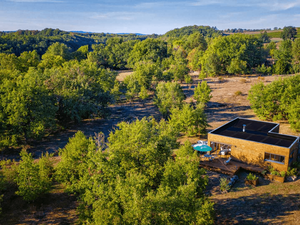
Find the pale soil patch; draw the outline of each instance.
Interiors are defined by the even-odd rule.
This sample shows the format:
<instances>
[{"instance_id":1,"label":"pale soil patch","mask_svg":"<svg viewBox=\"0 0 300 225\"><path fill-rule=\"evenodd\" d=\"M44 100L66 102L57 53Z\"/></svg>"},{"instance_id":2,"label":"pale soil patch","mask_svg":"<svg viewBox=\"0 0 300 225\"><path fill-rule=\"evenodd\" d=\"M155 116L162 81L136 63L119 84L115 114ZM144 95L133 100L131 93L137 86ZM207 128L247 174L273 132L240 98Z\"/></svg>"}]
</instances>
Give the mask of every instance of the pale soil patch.
<instances>
[{"instance_id":1,"label":"pale soil patch","mask_svg":"<svg viewBox=\"0 0 300 225\"><path fill-rule=\"evenodd\" d=\"M268 84L273 81L282 77L286 77L286 75L266 76L244 75L246 76L238 76L224 77L222 81L219 81L219 78L207 78L205 79L212 90L212 97L209 103L208 103L206 111L209 125L208 131L215 129L223 124L232 120L237 117L242 117L252 119L260 120L253 111L250 107L250 103L248 99L248 93L252 85L262 81L264 84ZM194 89L200 81L195 73L192 75L194 82L189 89L186 85L182 85L185 92L187 96L186 102L190 102L193 101L192 94L193 96ZM274 121L280 123L280 133L292 135L298 135L298 133L292 130L287 122L288 121ZM240 95L234 94L239 91L243 94Z\"/></svg>"},{"instance_id":2,"label":"pale soil patch","mask_svg":"<svg viewBox=\"0 0 300 225\"><path fill-rule=\"evenodd\" d=\"M124 81L125 77L133 73L133 71L131 70L121 70L123 71L118 71L119 74L118 75L116 79L119 81Z\"/></svg>"}]
</instances>

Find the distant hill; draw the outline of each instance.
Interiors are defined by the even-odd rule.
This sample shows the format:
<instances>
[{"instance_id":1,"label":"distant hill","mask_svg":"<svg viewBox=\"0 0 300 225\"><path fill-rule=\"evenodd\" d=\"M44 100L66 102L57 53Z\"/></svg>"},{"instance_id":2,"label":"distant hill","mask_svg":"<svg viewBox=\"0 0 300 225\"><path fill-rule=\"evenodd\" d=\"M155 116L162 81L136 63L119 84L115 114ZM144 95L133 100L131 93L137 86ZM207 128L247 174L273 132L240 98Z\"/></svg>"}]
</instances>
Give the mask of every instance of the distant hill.
<instances>
[{"instance_id":1,"label":"distant hill","mask_svg":"<svg viewBox=\"0 0 300 225\"><path fill-rule=\"evenodd\" d=\"M10 31L0 32L0 53L13 53L18 56L25 51L31 51L36 50L39 55L43 55L50 45L56 42L65 43L72 51L76 51L79 47L87 45L90 49L93 44L98 44L102 43L105 44L108 39L118 37L123 39L123 41L134 40L143 40L147 38L156 38L160 36L156 34L148 35L144 35L139 33L135 34L127 34L125 33L119 34L101 33L97 33L81 31L74 31L68 32L57 29L47 28L41 31L37 30L24 30Z\"/></svg>"},{"instance_id":2,"label":"distant hill","mask_svg":"<svg viewBox=\"0 0 300 225\"><path fill-rule=\"evenodd\" d=\"M208 37L216 36L221 35L224 33L215 27L205 26L199 26L195 25L193 26L186 26L181 28L177 28L169 31L162 36L167 37L181 37L185 35L189 35L196 32L200 32L203 36Z\"/></svg>"},{"instance_id":3,"label":"distant hill","mask_svg":"<svg viewBox=\"0 0 300 225\"><path fill-rule=\"evenodd\" d=\"M147 35L149 34L134 33L107 33L105 34L110 34L123 35L127 35L132 34L142 36ZM98 32L94 32L79 31L69 31L73 33L88 34L93 34L94 33L94 34Z\"/></svg>"}]
</instances>

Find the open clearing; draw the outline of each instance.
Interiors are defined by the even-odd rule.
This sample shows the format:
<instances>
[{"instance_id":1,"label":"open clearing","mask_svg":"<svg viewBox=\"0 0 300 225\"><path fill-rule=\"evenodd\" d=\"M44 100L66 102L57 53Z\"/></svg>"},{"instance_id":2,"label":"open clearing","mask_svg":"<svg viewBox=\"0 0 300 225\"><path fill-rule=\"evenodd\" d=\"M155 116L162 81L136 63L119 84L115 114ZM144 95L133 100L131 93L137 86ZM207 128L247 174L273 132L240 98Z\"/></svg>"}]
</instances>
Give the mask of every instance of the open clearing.
<instances>
[{"instance_id":1,"label":"open clearing","mask_svg":"<svg viewBox=\"0 0 300 225\"><path fill-rule=\"evenodd\" d=\"M212 172L208 173L210 179L208 189L211 200L216 202L216 224L256 224L260 223L265 224L300 224L300 180L292 183L271 183L261 179L261 185L255 188L248 187L242 182L247 173L240 173L240 179L234 186L232 191L227 194L220 194L218 190L219 180L222 175ZM269 83L281 76L269 76L259 77L254 75L238 77L208 78L206 80L211 88L213 96L206 109L209 125L209 131L233 119L238 116L253 119L258 119L251 109L247 97L248 92L252 85L261 81L265 83ZM18 197L13 197L7 196L8 200L3 202L3 215L0 220L0 224L74 224L77 219L77 215L76 211L77 203L74 196L69 196L63 192L61 186L55 185L53 191L48 194L38 202L30 204L25 203ZM31 152L37 157L43 152L48 151L53 153L57 153L59 148L63 148L70 138L79 130L83 131L87 136L92 136L98 132L103 132L107 137L111 129L112 131L118 122L125 121L130 122L137 118L140 119L145 116L153 116L157 119L162 118L157 109L149 99L144 105L138 101L131 103L125 103L109 106L110 114L106 119L92 119L86 120L79 124L74 124L64 131L60 133L50 136L42 141L33 143L27 150ZM193 90L199 81L197 73L191 73L194 83L191 85L182 84L188 102L192 101ZM283 121L280 125L280 133L295 135L299 135L291 130L288 124ZM11 155L11 154L2 153L2 158L18 158L18 151ZM119 75L118 79L123 80L131 71L125 71ZM200 139L199 137L189 138L193 143ZM182 142L188 138L181 138Z\"/></svg>"}]
</instances>

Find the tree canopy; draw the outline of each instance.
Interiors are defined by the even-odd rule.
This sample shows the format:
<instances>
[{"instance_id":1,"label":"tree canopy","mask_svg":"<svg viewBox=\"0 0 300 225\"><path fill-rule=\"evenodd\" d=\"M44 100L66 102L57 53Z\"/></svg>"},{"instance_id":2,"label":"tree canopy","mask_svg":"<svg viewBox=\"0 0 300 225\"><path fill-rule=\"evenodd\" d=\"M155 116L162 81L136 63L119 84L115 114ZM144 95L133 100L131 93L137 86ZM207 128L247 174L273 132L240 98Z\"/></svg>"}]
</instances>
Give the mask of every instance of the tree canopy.
<instances>
[{"instance_id":1,"label":"tree canopy","mask_svg":"<svg viewBox=\"0 0 300 225\"><path fill-rule=\"evenodd\" d=\"M284 119L288 120L290 123L292 128L296 130L300 130L299 124L300 116L298 108L299 107L295 105L299 102L300 84L300 74L294 76L283 79L279 79L267 85L260 83L253 85L250 90L248 98L250 101L251 107L259 118L269 120L275 120L273 121Z\"/></svg>"},{"instance_id":2,"label":"tree canopy","mask_svg":"<svg viewBox=\"0 0 300 225\"><path fill-rule=\"evenodd\" d=\"M58 165L58 174L66 174L62 180L68 184L68 190L77 192L82 202L80 219L85 223L108 224L150 224L154 223L163 224L187 223L202 224L213 224L213 205L203 194L207 181L204 170L198 168L199 158L189 142L177 149L175 161L171 156L172 150L176 145L176 136L169 125L164 121L158 123L153 119L145 118L129 124L124 122L119 124L117 129L108 136L107 150L103 151L90 139L86 139L82 133L78 133L70 141L66 148L61 150L62 161Z\"/></svg>"},{"instance_id":3,"label":"tree canopy","mask_svg":"<svg viewBox=\"0 0 300 225\"><path fill-rule=\"evenodd\" d=\"M286 26L285 28L284 26L282 33L281 32L281 37L285 40L289 39L290 40L294 40L296 35L297 35L297 29L295 27L291 26Z\"/></svg>"}]
</instances>

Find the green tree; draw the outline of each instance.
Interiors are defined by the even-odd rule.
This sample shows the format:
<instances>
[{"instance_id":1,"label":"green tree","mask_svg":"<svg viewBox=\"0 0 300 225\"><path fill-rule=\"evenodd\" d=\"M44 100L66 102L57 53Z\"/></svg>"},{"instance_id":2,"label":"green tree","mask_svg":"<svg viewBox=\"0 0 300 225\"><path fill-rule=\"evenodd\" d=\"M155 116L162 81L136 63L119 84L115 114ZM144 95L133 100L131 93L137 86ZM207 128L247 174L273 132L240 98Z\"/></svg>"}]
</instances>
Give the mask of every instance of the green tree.
<instances>
[{"instance_id":1,"label":"green tree","mask_svg":"<svg viewBox=\"0 0 300 225\"><path fill-rule=\"evenodd\" d=\"M88 60L79 61L69 61L65 63L60 67L45 70L45 84L47 88L56 98L58 109L56 116L60 123L63 123L71 121L79 121L84 118L88 118L94 115L101 116L109 102L113 101L113 97L110 92L114 87L117 74L116 72L112 72L98 67L96 63L89 62Z\"/></svg>"},{"instance_id":2,"label":"green tree","mask_svg":"<svg viewBox=\"0 0 300 225\"><path fill-rule=\"evenodd\" d=\"M88 45L84 45L77 49L78 50L72 53L72 57L79 61L85 59L87 59L87 56L89 52L89 48L88 50L89 46Z\"/></svg>"},{"instance_id":3,"label":"green tree","mask_svg":"<svg viewBox=\"0 0 300 225\"><path fill-rule=\"evenodd\" d=\"M277 80L267 85L260 83L252 86L249 92L248 98L250 101L251 107L259 118L269 120L280 120L285 119L289 121L294 129L299 129L297 120L299 120L298 106L296 104L298 101L298 96L300 91L300 87L299 83L300 79L300 75L296 75L294 76Z\"/></svg>"},{"instance_id":4,"label":"green tree","mask_svg":"<svg viewBox=\"0 0 300 225\"><path fill-rule=\"evenodd\" d=\"M257 38L253 36L240 34L233 35L221 37L216 38L211 41L207 49L203 55L200 60L201 64L201 73L204 73L210 76L213 76L224 73L235 73L233 74L248 73L253 68L258 66L265 60L264 55L262 49L262 42Z\"/></svg>"},{"instance_id":5,"label":"green tree","mask_svg":"<svg viewBox=\"0 0 300 225\"><path fill-rule=\"evenodd\" d=\"M42 55L42 60L39 65L38 67L42 69L49 68L49 69L55 67L61 66L64 62L68 61L71 57L70 51L68 47L64 44L57 42L53 44L52 44L47 50L45 54Z\"/></svg>"},{"instance_id":6,"label":"green tree","mask_svg":"<svg viewBox=\"0 0 300 225\"><path fill-rule=\"evenodd\" d=\"M206 81L201 81L203 82L199 83L198 84L194 91L194 98L197 102L198 106L200 104L206 105L212 97L211 92L212 91L208 85Z\"/></svg>"},{"instance_id":7,"label":"green tree","mask_svg":"<svg viewBox=\"0 0 300 225\"><path fill-rule=\"evenodd\" d=\"M194 49L189 53L187 57L188 61L188 66L190 70L199 71L201 70L201 62L200 60L204 53L204 51L200 50L197 48Z\"/></svg>"},{"instance_id":8,"label":"green tree","mask_svg":"<svg viewBox=\"0 0 300 225\"><path fill-rule=\"evenodd\" d=\"M157 64L154 63L150 61L146 62L144 61L142 61L135 64L134 73L134 75L138 81L140 86L142 86L148 89L149 90L151 86L152 81L156 80L157 81L161 80L162 78L162 71Z\"/></svg>"},{"instance_id":9,"label":"green tree","mask_svg":"<svg viewBox=\"0 0 300 225\"><path fill-rule=\"evenodd\" d=\"M300 128L300 98L298 95L297 98L293 101L292 102L289 106L287 110L288 116L288 120L290 124L293 129L299 132Z\"/></svg>"},{"instance_id":10,"label":"green tree","mask_svg":"<svg viewBox=\"0 0 300 225\"><path fill-rule=\"evenodd\" d=\"M167 57L167 43L163 41L155 39L149 38L145 40L137 43L136 43L130 53L128 60L128 67L130 68L134 68L136 63L142 61L147 61L152 60L150 61L156 62L163 59L163 58Z\"/></svg>"},{"instance_id":11,"label":"green tree","mask_svg":"<svg viewBox=\"0 0 300 225\"><path fill-rule=\"evenodd\" d=\"M299 38L297 39L293 42L292 51L293 58L292 61L292 65L294 73L299 73L300 71L300 40Z\"/></svg>"},{"instance_id":12,"label":"green tree","mask_svg":"<svg viewBox=\"0 0 300 225\"><path fill-rule=\"evenodd\" d=\"M200 105L198 105L195 110L192 106L188 104L184 104L182 108L183 109L176 108L172 108L169 122L171 126L172 126L179 131L177 132L182 132L188 135L189 136L193 136L199 134L206 134L206 129L208 125L206 115L205 115L203 107Z\"/></svg>"},{"instance_id":13,"label":"green tree","mask_svg":"<svg viewBox=\"0 0 300 225\"><path fill-rule=\"evenodd\" d=\"M295 27L291 26L286 26L285 28L284 26L282 33L281 32L281 36L284 40L291 39L289 40L294 40L296 35L297 35L297 29Z\"/></svg>"},{"instance_id":14,"label":"green tree","mask_svg":"<svg viewBox=\"0 0 300 225\"><path fill-rule=\"evenodd\" d=\"M55 113L57 112L57 108L55 105L55 100L43 84L42 75L38 71L31 67L28 72L24 76L20 75L14 79L5 79L2 84L0 91L1 91L0 100L2 107L0 114L0 118L2 118L4 128L4 132L0 134L0 139L3 146L10 146L31 138L39 138L43 136L48 129L55 129Z\"/></svg>"},{"instance_id":15,"label":"green tree","mask_svg":"<svg viewBox=\"0 0 300 225\"><path fill-rule=\"evenodd\" d=\"M149 117L130 124L123 122L118 125L118 129L111 133L108 139L106 151L91 150L80 162L86 165L85 171L73 185L80 187L81 211L80 217L84 223L107 224L176 224L180 223L195 224L213 224L213 205L203 194L208 180L203 169L199 169L199 158L189 142L178 149L175 161L171 156L172 150L176 145L176 135L172 127L163 120L159 123ZM80 149L86 152L88 147L80 144L83 142L78 142L78 146L74 143L74 148ZM76 169L74 174L79 174Z\"/></svg>"},{"instance_id":16,"label":"green tree","mask_svg":"<svg viewBox=\"0 0 300 225\"><path fill-rule=\"evenodd\" d=\"M292 41L290 40L285 40L280 43L279 49L274 51L274 58L277 60L275 64L275 74L287 74L291 72L292 53Z\"/></svg>"},{"instance_id":17,"label":"green tree","mask_svg":"<svg viewBox=\"0 0 300 225\"><path fill-rule=\"evenodd\" d=\"M259 39L264 43L270 43L271 42L270 38L265 30L264 32L260 32Z\"/></svg>"},{"instance_id":18,"label":"green tree","mask_svg":"<svg viewBox=\"0 0 300 225\"><path fill-rule=\"evenodd\" d=\"M142 85L141 90L139 94L139 97L142 99L143 103L145 99L146 100L149 96L147 89L143 86Z\"/></svg>"},{"instance_id":19,"label":"green tree","mask_svg":"<svg viewBox=\"0 0 300 225\"><path fill-rule=\"evenodd\" d=\"M204 37L201 33L195 32L187 37L184 46L185 44L184 48L189 52L192 50L197 48L198 49L204 51L207 49L207 43Z\"/></svg>"},{"instance_id":20,"label":"green tree","mask_svg":"<svg viewBox=\"0 0 300 225\"><path fill-rule=\"evenodd\" d=\"M169 113L171 108L176 107L177 107L181 108L182 104L182 100L183 101L185 97L183 92L180 86L177 82L162 82L157 85L156 92L154 99L154 102L156 106L157 106L164 117L167 117Z\"/></svg>"},{"instance_id":21,"label":"green tree","mask_svg":"<svg viewBox=\"0 0 300 225\"><path fill-rule=\"evenodd\" d=\"M137 98L138 93L140 93L141 89L141 85L139 84L139 80L136 74L134 73L132 74L131 74L124 79L124 83L126 87L126 96L127 100L133 100L136 96Z\"/></svg>"},{"instance_id":22,"label":"green tree","mask_svg":"<svg viewBox=\"0 0 300 225\"><path fill-rule=\"evenodd\" d=\"M50 190L52 182L50 175L52 165L49 160L49 156L44 156L40 159L39 164L35 163L34 162L31 154L26 152L26 150L22 150L20 154L21 158L21 161L17 169L17 176L15 180L18 186L18 191L15 193L23 197L24 200L29 201L33 201L37 198L42 194L46 193Z\"/></svg>"},{"instance_id":23,"label":"green tree","mask_svg":"<svg viewBox=\"0 0 300 225\"><path fill-rule=\"evenodd\" d=\"M30 67L37 67L40 61L40 58L36 51L35 50L31 52L26 52L20 53L22 54L18 57L19 63L19 70L22 72L27 72Z\"/></svg>"},{"instance_id":24,"label":"green tree","mask_svg":"<svg viewBox=\"0 0 300 225\"><path fill-rule=\"evenodd\" d=\"M82 191L78 183L81 177L84 177L87 172L88 174L88 166L87 161L90 160L90 154L94 154L96 147L95 143L92 138L87 139L82 131L78 131L74 137L70 138L68 143L63 149L59 149L59 155L61 159L56 168L55 176L57 180L65 185L68 192L78 192Z\"/></svg>"}]
</instances>

